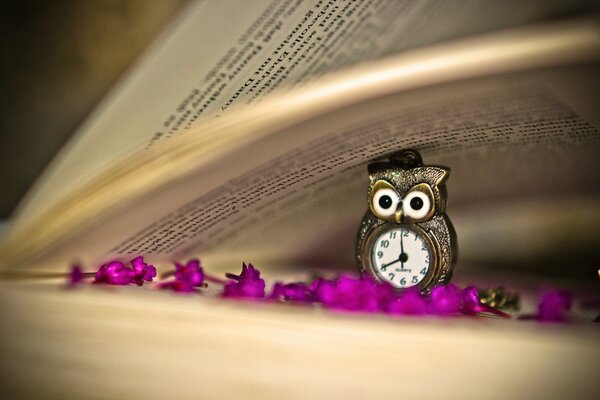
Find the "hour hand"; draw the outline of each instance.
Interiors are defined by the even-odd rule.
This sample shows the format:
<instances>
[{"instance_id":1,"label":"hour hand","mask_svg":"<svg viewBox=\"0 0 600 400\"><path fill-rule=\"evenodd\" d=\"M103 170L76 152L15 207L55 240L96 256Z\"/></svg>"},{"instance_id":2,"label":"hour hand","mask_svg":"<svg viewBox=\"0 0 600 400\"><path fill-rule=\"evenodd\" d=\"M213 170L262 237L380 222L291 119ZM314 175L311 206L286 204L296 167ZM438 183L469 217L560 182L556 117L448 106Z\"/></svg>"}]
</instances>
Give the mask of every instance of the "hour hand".
<instances>
[{"instance_id":1,"label":"hour hand","mask_svg":"<svg viewBox=\"0 0 600 400\"><path fill-rule=\"evenodd\" d=\"M381 268L382 271L385 271L386 268L400 261L400 258L397 259L389 263L382 265Z\"/></svg>"}]
</instances>

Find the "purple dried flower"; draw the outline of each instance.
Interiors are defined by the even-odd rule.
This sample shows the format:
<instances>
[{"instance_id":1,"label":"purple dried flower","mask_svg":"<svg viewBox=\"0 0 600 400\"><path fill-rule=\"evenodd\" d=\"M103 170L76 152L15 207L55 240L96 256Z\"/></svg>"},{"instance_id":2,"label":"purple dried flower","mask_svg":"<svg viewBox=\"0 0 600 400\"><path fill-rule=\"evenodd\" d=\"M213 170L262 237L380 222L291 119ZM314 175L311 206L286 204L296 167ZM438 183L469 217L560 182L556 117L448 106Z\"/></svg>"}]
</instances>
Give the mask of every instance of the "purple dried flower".
<instances>
[{"instance_id":1,"label":"purple dried flower","mask_svg":"<svg viewBox=\"0 0 600 400\"><path fill-rule=\"evenodd\" d=\"M325 280L324 278L319 277L315 279L310 283L309 282L308 286L311 292L314 296L316 294L320 286Z\"/></svg>"},{"instance_id":2,"label":"purple dried flower","mask_svg":"<svg viewBox=\"0 0 600 400\"><path fill-rule=\"evenodd\" d=\"M367 282L360 279L356 279L347 275L343 275L336 281L336 296L333 300L335 301L328 305L335 308L353 311L375 311L379 309L374 285L370 285L371 282Z\"/></svg>"},{"instance_id":3,"label":"purple dried flower","mask_svg":"<svg viewBox=\"0 0 600 400\"><path fill-rule=\"evenodd\" d=\"M379 284L367 277L357 279L348 275L343 275L334 281L325 280L320 278L312 282L310 286L313 290L316 300L322 303L324 307L334 309L352 311L375 312L383 310L393 294L393 290L389 285Z\"/></svg>"},{"instance_id":4,"label":"purple dried flower","mask_svg":"<svg viewBox=\"0 0 600 400\"><path fill-rule=\"evenodd\" d=\"M126 267L122 262L118 261L112 261L108 263L103 265L102 265L95 275L95 279L94 283L101 283L115 285L128 285L132 280L134 274L132 270Z\"/></svg>"},{"instance_id":5,"label":"purple dried flower","mask_svg":"<svg viewBox=\"0 0 600 400\"><path fill-rule=\"evenodd\" d=\"M409 289L392 301L387 306L387 311L392 314L419 315L423 315L427 313L428 309L428 305L426 297L421 294L418 289Z\"/></svg>"},{"instance_id":6,"label":"purple dried flower","mask_svg":"<svg viewBox=\"0 0 600 400\"><path fill-rule=\"evenodd\" d=\"M375 283L376 287L378 301L380 309L385 312L391 312L392 304L396 303L401 295L388 283Z\"/></svg>"},{"instance_id":7,"label":"purple dried flower","mask_svg":"<svg viewBox=\"0 0 600 400\"><path fill-rule=\"evenodd\" d=\"M282 299L287 300L285 297L284 290L285 284L282 282L276 281L271 290L271 294L269 296L270 299L274 300L278 300Z\"/></svg>"},{"instance_id":8,"label":"purple dried flower","mask_svg":"<svg viewBox=\"0 0 600 400\"><path fill-rule=\"evenodd\" d=\"M469 315L473 315L479 313L481 309L480 306L482 305L476 288L477 287L471 286L462 289L462 309L463 313Z\"/></svg>"},{"instance_id":9,"label":"purple dried flower","mask_svg":"<svg viewBox=\"0 0 600 400\"><path fill-rule=\"evenodd\" d=\"M440 315L450 315L459 313L461 305L461 293L457 286L450 284L446 286L438 286L433 288L430 295L429 310L431 314Z\"/></svg>"},{"instance_id":10,"label":"purple dried flower","mask_svg":"<svg viewBox=\"0 0 600 400\"><path fill-rule=\"evenodd\" d=\"M228 277L233 280L225 285L223 293L222 292L223 297L229 297L262 298L265 296L265 281L260 276L260 271L251 264L247 265L243 262L241 275L237 276L232 274L227 274Z\"/></svg>"},{"instance_id":11,"label":"purple dried flower","mask_svg":"<svg viewBox=\"0 0 600 400\"><path fill-rule=\"evenodd\" d=\"M433 288L429 296L422 295L416 287L399 294L390 284L376 282L367 276L358 278L348 275L343 275L334 280L319 278L308 284L298 282L290 283L276 282L269 296L271 299L302 303L320 302L325 308L338 310L368 312L386 312L392 314L415 315L431 314L438 315L474 315L482 313L490 313L509 318L508 315L490 306L481 303L476 288L471 286L461 290L455 285L440 286ZM158 287L181 292L192 292L206 280L224 285L223 297L254 298L265 298L265 281L260 276L260 271L252 265L243 263L240 275L226 274L228 281L205 274L198 259L193 259L184 264L175 263L174 280L159 283ZM101 266L95 275L94 283L101 283L115 285L127 285L131 283L141 285L145 282L152 282L157 273L155 266L146 263L141 255L131 260L132 270L119 261L112 261ZM572 294L562 291L547 292L541 299L535 319L542 321L562 321L566 319L565 313L570 309L572 302ZM76 265L70 270L69 281L71 286L81 282L87 274L83 273L80 266Z\"/></svg>"},{"instance_id":12,"label":"purple dried flower","mask_svg":"<svg viewBox=\"0 0 600 400\"><path fill-rule=\"evenodd\" d=\"M184 265L175 262L176 269L174 274L175 280L160 283L158 288L174 290L173 291L186 293L193 292L195 288L202 285L205 277L203 270L198 259L193 259Z\"/></svg>"},{"instance_id":13,"label":"purple dried flower","mask_svg":"<svg viewBox=\"0 0 600 400\"><path fill-rule=\"evenodd\" d=\"M120 261L111 261L101 266L96 273L94 283L100 283L114 285L127 285L131 283L142 285L145 281L150 283L156 275L156 268L153 266L146 263L141 255L131 260L132 269L126 266Z\"/></svg>"},{"instance_id":14,"label":"purple dried flower","mask_svg":"<svg viewBox=\"0 0 600 400\"><path fill-rule=\"evenodd\" d=\"M282 282L276 282L273 287L269 298L277 300L281 299L295 302L304 303L312 302L316 299L310 287L303 283L293 283L285 284Z\"/></svg>"},{"instance_id":15,"label":"purple dried flower","mask_svg":"<svg viewBox=\"0 0 600 400\"><path fill-rule=\"evenodd\" d=\"M537 319L544 322L562 322L567 320L569 318L565 315L570 309L572 305L572 294L567 291L560 291L549 291L543 294L539 301Z\"/></svg>"},{"instance_id":16,"label":"purple dried flower","mask_svg":"<svg viewBox=\"0 0 600 400\"><path fill-rule=\"evenodd\" d=\"M500 316L504 318L509 318L511 316L493 307L483 304L480 299L477 290L474 286L470 286L463 289L461 293L462 297L462 313L466 315L475 315L481 313L491 313Z\"/></svg>"},{"instance_id":17,"label":"purple dried flower","mask_svg":"<svg viewBox=\"0 0 600 400\"><path fill-rule=\"evenodd\" d=\"M68 276L68 285L72 287L82 282L84 278L85 275L83 274L82 269L79 265L76 265L72 266L71 270Z\"/></svg>"},{"instance_id":18,"label":"purple dried flower","mask_svg":"<svg viewBox=\"0 0 600 400\"><path fill-rule=\"evenodd\" d=\"M180 264L176 262L176 267L175 278L180 281L185 282L191 286L194 287L202 285L204 278L204 272L200 265L200 261L197 259L192 259L185 265Z\"/></svg>"},{"instance_id":19,"label":"purple dried flower","mask_svg":"<svg viewBox=\"0 0 600 400\"><path fill-rule=\"evenodd\" d=\"M332 281L321 278L318 278L312 282L309 286L314 294L316 299L321 303L325 305L334 303L337 295L337 291L336 284Z\"/></svg>"},{"instance_id":20,"label":"purple dried flower","mask_svg":"<svg viewBox=\"0 0 600 400\"><path fill-rule=\"evenodd\" d=\"M156 277L157 273L156 269L153 265L147 264L144 260L142 256L139 256L130 261L133 268L133 272L132 283L136 283L139 287L145 282L152 282L153 278Z\"/></svg>"},{"instance_id":21,"label":"purple dried flower","mask_svg":"<svg viewBox=\"0 0 600 400\"><path fill-rule=\"evenodd\" d=\"M318 301L321 302L324 307L340 309L349 309L352 307L349 303L352 299L352 293L347 293L348 289L347 284L345 289L340 290L339 283L341 279L347 280L351 278L341 277L334 281L321 279L315 292L315 295Z\"/></svg>"}]
</instances>

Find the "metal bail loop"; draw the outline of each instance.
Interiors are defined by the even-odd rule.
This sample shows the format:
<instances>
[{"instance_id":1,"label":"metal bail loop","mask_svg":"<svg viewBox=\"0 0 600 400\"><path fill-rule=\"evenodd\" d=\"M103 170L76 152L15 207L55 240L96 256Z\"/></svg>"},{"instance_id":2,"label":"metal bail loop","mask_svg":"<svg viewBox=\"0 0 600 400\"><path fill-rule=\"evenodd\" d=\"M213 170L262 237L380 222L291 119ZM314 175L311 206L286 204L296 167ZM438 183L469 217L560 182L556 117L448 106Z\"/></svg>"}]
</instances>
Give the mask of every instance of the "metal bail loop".
<instances>
[{"instance_id":1,"label":"metal bail loop","mask_svg":"<svg viewBox=\"0 0 600 400\"><path fill-rule=\"evenodd\" d=\"M391 163L403 169L409 169L419 167L423 165L422 158L420 154L416 150L408 149L389 155L390 164Z\"/></svg>"}]
</instances>

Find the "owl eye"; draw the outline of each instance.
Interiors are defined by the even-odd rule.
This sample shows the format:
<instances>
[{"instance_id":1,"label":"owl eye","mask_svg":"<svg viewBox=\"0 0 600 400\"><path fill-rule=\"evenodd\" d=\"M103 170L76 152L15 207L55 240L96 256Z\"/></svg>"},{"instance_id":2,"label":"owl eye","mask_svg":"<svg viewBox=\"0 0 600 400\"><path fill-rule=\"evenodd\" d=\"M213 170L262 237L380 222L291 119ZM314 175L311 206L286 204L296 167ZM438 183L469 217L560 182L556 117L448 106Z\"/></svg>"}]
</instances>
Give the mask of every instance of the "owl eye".
<instances>
[{"instance_id":1,"label":"owl eye","mask_svg":"<svg viewBox=\"0 0 600 400\"><path fill-rule=\"evenodd\" d=\"M405 215L413 219L420 219L425 217L429 212L431 208L431 201L427 194L423 192L419 191L411 191L405 198L403 202L403 210Z\"/></svg>"},{"instance_id":2,"label":"owl eye","mask_svg":"<svg viewBox=\"0 0 600 400\"><path fill-rule=\"evenodd\" d=\"M398 204L400 200L397 194L394 190L386 188L382 188L377 191L372 198L372 205L374 212L380 216L384 217L388 217L394 215L396 211Z\"/></svg>"}]
</instances>

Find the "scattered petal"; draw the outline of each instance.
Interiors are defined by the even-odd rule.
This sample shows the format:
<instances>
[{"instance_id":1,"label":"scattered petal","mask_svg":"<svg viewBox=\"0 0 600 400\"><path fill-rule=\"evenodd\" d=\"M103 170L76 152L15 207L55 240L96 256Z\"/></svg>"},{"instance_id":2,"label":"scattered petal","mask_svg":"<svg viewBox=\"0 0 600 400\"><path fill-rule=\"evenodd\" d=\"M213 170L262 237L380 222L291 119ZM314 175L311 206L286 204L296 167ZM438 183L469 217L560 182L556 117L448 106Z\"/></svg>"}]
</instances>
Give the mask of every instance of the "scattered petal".
<instances>
[{"instance_id":1,"label":"scattered petal","mask_svg":"<svg viewBox=\"0 0 600 400\"><path fill-rule=\"evenodd\" d=\"M557 290L553 291L548 291L541 296L538 306L537 320L545 322L565 322L568 318L566 314L570 309L572 305L572 294L567 291L562 291Z\"/></svg>"},{"instance_id":2,"label":"scattered petal","mask_svg":"<svg viewBox=\"0 0 600 400\"><path fill-rule=\"evenodd\" d=\"M476 315L482 313L490 313L505 318L510 318L510 315L499 310L493 307L486 305L482 303L477 290L474 286L469 286L465 288L461 291L462 299L462 313L466 315Z\"/></svg>"},{"instance_id":3,"label":"scattered petal","mask_svg":"<svg viewBox=\"0 0 600 400\"><path fill-rule=\"evenodd\" d=\"M242 266L242 273L238 276L230 274L227 276L230 277L234 280L225 285L223 293L222 292L223 297L254 298L263 298L265 295L265 281L260 276L260 271L251 264L246 265L244 262Z\"/></svg>"},{"instance_id":4,"label":"scattered petal","mask_svg":"<svg viewBox=\"0 0 600 400\"><path fill-rule=\"evenodd\" d=\"M326 280L320 278L312 282L309 286L313 291L316 300L320 302L326 308L349 311L374 312L380 312L385 310L388 303L394 299L396 295L390 285L378 283L367 277L355 278L349 275L343 275L334 281Z\"/></svg>"},{"instance_id":5,"label":"scattered petal","mask_svg":"<svg viewBox=\"0 0 600 400\"><path fill-rule=\"evenodd\" d=\"M175 278L179 281L185 282L193 287L201 286L204 280L204 272L200 265L200 261L197 259L191 259L186 265L182 265L176 262L176 267Z\"/></svg>"},{"instance_id":6,"label":"scattered petal","mask_svg":"<svg viewBox=\"0 0 600 400\"><path fill-rule=\"evenodd\" d=\"M482 304L479 297L477 289L473 286L468 286L462 290L462 309L463 313L469 315L473 315L479 313L481 309Z\"/></svg>"},{"instance_id":7,"label":"scattered petal","mask_svg":"<svg viewBox=\"0 0 600 400\"><path fill-rule=\"evenodd\" d=\"M427 313L428 309L428 305L426 297L421 294L417 289L410 289L403 293L396 299L388 304L388 312L392 314L417 315L423 315Z\"/></svg>"},{"instance_id":8,"label":"scattered petal","mask_svg":"<svg viewBox=\"0 0 600 400\"><path fill-rule=\"evenodd\" d=\"M303 283L291 283L285 284L282 282L276 282L273 287L269 298L276 300L282 299L281 300L291 301L301 303L307 303L312 302L316 299L310 287Z\"/></svg>"},{"instance_id":9,"label":"scattered petal","mask_svg":"<svg viewBox=\"0 0 600 400\"><path fill-rule=\"evenodd\" d=\"M433 288L428 296L423 294L415 287L400 293L388 284L376 282L369 277L356 277L349 275L342 275L333 280L318 278L308 284L300 282L287 283L277 282L273 285L269 299L300 303L319 303L326 308L337 310L406 315L422 315L427 314L448 316L471 315L490 313L506 318L511 318L508 314L482 302L475 286L470 286L460 290L456 285L438 286ZM224 285L222 297L230 297L260 299L265 297L265 282L260 275L260 271L251 264L242 263L242 272L238 275L228 273L225 280L205 274L198 259L193 259L184 264L175 263L174 280L159 283L158 287L184 293L194 292L197 288L204 285L204 280ZM116 285L141 284L152 281L158 275L155 267L145 262L141 255L131 260L132 269L120 261L111 261L101 266L95 274L94 283ZM523 319L535 319L546 322L560 322L568 320L568 313L572 306L573 298L572 293L565 291L548 291L541 296L538 306L538 314L519 317ZM75 286L91 273L84 273L79 265L73 265L68 275L69 286ZM593 321L600 322L600 315Z\"/></svg>"},{"instance_id":10,"label":"scattered petal","mask_svg":"<svg viewBox=\"0 0 600 400\"><path fill-rule=\"evenodd\" d=\"M152 282L153 278L156 277L157 273L156 269L153 265L147 264L144 260L142 256L139 256L130 261L133 268L133 272L132 283L135 283L140 286L145 282Z\"/></svg>"},{"instance_id":11,"label":"scattered petal","mask_svg":"<svg viewBox=\"0 0 600 400\"><path fill-rule=\"evenodd\" d=\"M195 291L196 287L202 286L205 276L202 268L198 259L193 259L184 264L175 263L176 269L174 275L174 280L165 282L161 282L158 286L158 288L172 290L177 292L188 293Z\"/></svg>"},{"instance_id":12,"label":"scattered petal","mask_svg":"<svg viewBox=\"0 0 600 400\"><path fill-rule=\"evenodd\" d=\"M430 295L429 310L431 314L440 315L451 315L459 313L461 305L461 293L457 286L450 284L446 286L438 286L433 288Z\"/></svg>"},{"instance_id":13,"label":"scattered petal","mask_svg":"<svg viewBox=\"0 0 600 400\"><path fill-rule=\"evenodd\" d=\"M126 267L122 262L118 261L112 261L107 264L102 265L96 274L94 283L101 283L113 285L128 285L132 280L134 274L132 270Z\"/></svg>"}]
</instances>

